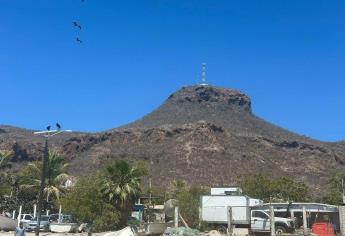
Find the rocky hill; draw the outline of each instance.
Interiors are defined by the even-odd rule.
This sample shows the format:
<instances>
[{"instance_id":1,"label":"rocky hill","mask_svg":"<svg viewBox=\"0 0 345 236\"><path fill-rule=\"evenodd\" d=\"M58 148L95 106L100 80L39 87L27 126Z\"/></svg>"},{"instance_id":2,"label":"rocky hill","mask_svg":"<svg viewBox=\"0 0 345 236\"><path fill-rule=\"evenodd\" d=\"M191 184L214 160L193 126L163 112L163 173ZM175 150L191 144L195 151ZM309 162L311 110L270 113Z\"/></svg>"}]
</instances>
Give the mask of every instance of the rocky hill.
<instances>
[{"instance_id":1,"label":"rocky hill","mask_svg":"<svg viewBox=\"0 0 345 236\"><path fill-rule=\"evenodd\" d=\"M174 179L183 179L192 183L208 185L229 185L236 184L241 177L247 174L262 172L274 177L283 176L291 176L296 179L305 181L317 192L322 191L322 186L327 180L331 172L345 170L345 146L344 142L332 143L321 142L291 132L269 123L254 115L251 108L251 99L243 93L238 91L210 86L191 86L185 87L171 95L159 108L139 120L122 127L98 133L72 133L54 137L50 139L51 148L58 150L71 162L71 173L75 175L86 174L99 168L101 163L100 156L110 156L114 158L125 158L148 161L152 169L154 183L163 185ZM13 150L15 155L13 164L14 168L26 161L30 161L39 158L42 154L44 138L33 136L32 131L8 126L0 126L0 149Z\"/></svg>"}]
</instances>

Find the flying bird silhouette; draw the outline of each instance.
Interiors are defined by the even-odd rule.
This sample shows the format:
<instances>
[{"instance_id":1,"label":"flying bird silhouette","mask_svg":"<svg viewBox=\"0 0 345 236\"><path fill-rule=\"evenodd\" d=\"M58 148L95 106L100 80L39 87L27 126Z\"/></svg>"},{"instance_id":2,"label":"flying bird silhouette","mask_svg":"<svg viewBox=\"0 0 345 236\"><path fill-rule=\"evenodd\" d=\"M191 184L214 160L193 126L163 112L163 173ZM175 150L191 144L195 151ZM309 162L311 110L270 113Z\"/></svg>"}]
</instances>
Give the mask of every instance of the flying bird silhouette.
<instances>
[{"instance_id":1,"label":"flying bird silhouette","mask_svg":"<svg viewBox=\"0 0 345 236\"><path fill-rule=\"evenodd\" d=\"M77 36L76 40L78 43L82 43L82 42Z\"/></svg>"},{"instance_id":2,"label":"flying bird silhouette","mask_svg":"<svg viewBox=\"0 0 345 236\"><path fill-rule=\"evenodd\" d=\"M49 127L48 125L46 129L47 129L49 132L51 128L50 124Z\"/></svg>"},{"instance_id":3,"label":"flying bird silhouette","mask_svg":"<svg viewBox=\"0 0 345 236\"><path fill-rule=\"evenodd\" d=\"M82 28L80 24L78 22L74 21L73 23L75 27L78 27L81 31Z\"/></svg>"},{"instance_id":4,"label":"flying bird silhouette","mask_svg":"<svg viewBox=\"0 0 345 236\"><path fill-rule=\"evenodd\" d=\"M59 131L61 129L61 125L58 123L56 123L56 126Z\"/></svg>"}]
</instances>

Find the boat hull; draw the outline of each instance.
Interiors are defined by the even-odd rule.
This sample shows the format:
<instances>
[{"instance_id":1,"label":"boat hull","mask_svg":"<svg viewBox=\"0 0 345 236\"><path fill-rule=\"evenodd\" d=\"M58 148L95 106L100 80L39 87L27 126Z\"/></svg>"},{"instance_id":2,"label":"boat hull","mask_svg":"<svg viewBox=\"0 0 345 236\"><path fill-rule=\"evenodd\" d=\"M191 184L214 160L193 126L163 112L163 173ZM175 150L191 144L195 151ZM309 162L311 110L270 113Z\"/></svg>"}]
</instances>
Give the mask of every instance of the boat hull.
<instances>
[{"instance_id":1,"label":"boat hull","mask_svg":"<svg viewBox=\"0 0 345 236\"><path fill-rule=\"evenodd\" d=\"M14 231L18 224L18 221L4 216L0 215L0 230L9 231Z\"/></svg>"},{"instance_id":2,"label":"boat hull","mask_svg":"<svg viewBox=\"0 0 345 236\"><path fill-rule=\"evenodd\" d=\"M51 223L50 226L50 231L56 233L70 233L77 232L78 228L78 224L76 223Z\"/></svg>"}]
</instances>

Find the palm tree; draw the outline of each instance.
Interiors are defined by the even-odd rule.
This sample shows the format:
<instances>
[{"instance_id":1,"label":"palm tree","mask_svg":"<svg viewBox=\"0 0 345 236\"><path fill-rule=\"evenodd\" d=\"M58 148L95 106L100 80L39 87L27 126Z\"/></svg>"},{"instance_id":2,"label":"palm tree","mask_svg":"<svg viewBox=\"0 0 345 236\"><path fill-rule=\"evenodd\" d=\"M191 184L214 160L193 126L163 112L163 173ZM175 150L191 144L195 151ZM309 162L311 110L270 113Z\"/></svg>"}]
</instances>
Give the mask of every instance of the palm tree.
<instances>
[{"instance_id":1,"label":"palm tree","mask_svg":"<svg viewBox=\"0 0 345 236\"><path fill-rule=\"evenodd\" d=\"M128 162L123 160L119 160L110 165L106 167L101 186L101 191L103 194L109 201L111 203L119 209L122 214L120 222L121 225L126 223L130 211L131 211L135 201L139 196L141 190L140 186L142 178L147 172L143 169L133 165Z\"/></svg>"},{"instance_id":2,"label":"palm tree","mask_svg":"<svg viewBox=\"0 0 345 236\"><path fill-rule=\"evenodd\" d=\"M9 166L9 162L13 155L14 154L10 151L0 151L0 170L2 170L8 167Z\"/></svg>"},{"instance_id":3,"label":"palm tree","mask_svg":"<svg viewBox=\"0 0 345 236\"><path fill-rule=\"evenodd\" d=\"M67 170L68 164L64 162L64 158L63 158L55 152L50 152L48 157L46 173L46 181L44 190L44 194L48 203L52 196L59 202L61 193L63 193L65 189L63 184L65 183L68 178ZM40 162L36 162L32 163L29 163L27 169L28 167L28 177L27 184L22 185L22 188L30 188L39 189L41 183L41 179L42 163Z\"/></svg>"},{"instance_id":4,"label":"palm tree","mask_svg":"<svg viewBox=\"0 0 345 236\"><path fill-rule=\"evenodd\" d=\"M4 170L10 166L9 162L13 156L13 152L9 151L0 151L0 182L2 182L7 181L8 175L9 174L5 171Z\"/></svg>"}]
</instances>

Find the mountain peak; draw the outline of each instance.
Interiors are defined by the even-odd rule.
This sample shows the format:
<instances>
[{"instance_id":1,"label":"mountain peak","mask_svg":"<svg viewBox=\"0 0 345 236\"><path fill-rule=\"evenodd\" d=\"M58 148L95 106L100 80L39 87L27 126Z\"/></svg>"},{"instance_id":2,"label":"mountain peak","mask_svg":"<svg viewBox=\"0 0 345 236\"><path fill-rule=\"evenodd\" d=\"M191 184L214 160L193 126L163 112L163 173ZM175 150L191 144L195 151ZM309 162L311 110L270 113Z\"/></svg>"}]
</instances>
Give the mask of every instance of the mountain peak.
<instances>
[{"instance_id":1,"label":"mountain peak","mask_svg":"<svg viewBox=\"0 0 345 236\"><path fill-rule=\"evenodd\" d=\"M208 85L198 85L196 86L190 86L184 87L176 92L169 96L167 102L181 104L186 103L207 104L207 105L227 107L231 109L236 109L240 110L251 111L251 101L249 97L245 94L237 90L220 88Z\"/></svg>"},{"instance_id":2,"label":"mountain peak","mask_svg":"<svg viewBox=\"0 0 345 236\"><path fill-rule=\"evenodd\" d=\"M178 125L190 123L194 123L200 120L204 120L211 123L233 130L240 130L254 128L250 126L252 125L256 126L251 109L251 99L245 94L237 90L223 88L207 85L196 85L183 87L169 96L164 102L164 103L152 112L140 119L121 128L152 128L164 125Z\"/></svg>"}]
</instances>

